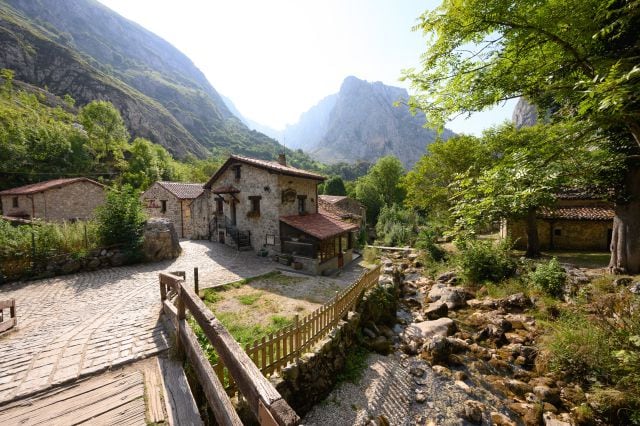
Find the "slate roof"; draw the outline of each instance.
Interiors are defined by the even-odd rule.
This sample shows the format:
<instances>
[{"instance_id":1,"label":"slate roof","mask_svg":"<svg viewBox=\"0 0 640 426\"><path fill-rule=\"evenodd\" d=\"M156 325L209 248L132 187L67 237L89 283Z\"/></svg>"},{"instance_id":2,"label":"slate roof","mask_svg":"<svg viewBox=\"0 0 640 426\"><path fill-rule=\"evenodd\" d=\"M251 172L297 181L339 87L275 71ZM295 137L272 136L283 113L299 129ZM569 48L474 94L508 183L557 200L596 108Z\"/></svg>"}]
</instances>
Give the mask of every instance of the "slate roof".
<instances>
[{"instance_id":1,"label":"slate roof","mask_svg":"<svg viewBox=\"0 0 640 426\"><path fill-rule=\"evenodd\" d=\"M203 184L199 183L187 183L173 182L159 181L158 184L159 185L171 193L175 196L180 199L194 199L201 195L204 190Z\"/></svg>"},{"instance_id":2,"label":"slate roof","mask_svg":"<svg viewBox=\"0 0 640 426\"><path fill-rule=\"evenodd\" d=\"M350 212L346 210L341 208L336 205L325 199L326 196L323 195L318 197L318 203L319 213L327 215L334 216L338 219L344 220L359 221L361 220L362 216Z\"/></svg>"},{"instance_id":3,"label":"slate roof","mask_svg":"<svg viewBox=\"0 0 640 426\"><path fill-rule=\"evenodd\" d=\"M334 204L349 197L345 196L327 195L318 195L319 199L327 202L333 204Z\"/></svg>"},{"instance_id":4,"label":"slate roof","mask_svg":"<svg viewBox=\"0 0 640 426\"><path fill-rule=\"evenodd\" d=\"M74 183L82 181L91 183L101 187L106 186L98 182L85 177L76 177L74 178L65 178L55 179L8 189L6 190L0 191L0 195L27 195L45 191L65 186Z\"/></svg>"},{"instance_id":5,"label":"slate roof","mask_svg":"<svg viewBox=\"0 0 640 426\"><path fill-rule=\"evenodd\" d=\"M345 233L349 231L357 230L358 226L340 220L332 216L318 213L313 214L284 216L280 217L280 221L318 239L322 240Z\"/></svg>"},{"instance_id":6,"label":"slate roof","mask_svg":"<svg viewBox=\"0 0 640 426\"><path fill-rule=\"evenodd\" d=\"M218 170L204 186L207 188L211 188L211 186L228 167L235 163L243 163L280 174L290 176L306 178L320 181L324 181L326 178L322 175L289 166L284 166L275 161L270 161L257 159L235 155L231 155L223 165Z\"/></svg>"},{"instance_id":7,"label":"slate roof","mask_svg":"<svg viewBox=\"0 0 640 426\"><path fill-rule=\"evenodd\" d=\"M569 207L543 208L539 212L538 217L545 219L581 220L612 220L614 216L614 210L610 207L574 206Z\"/></svg>"}]
</instances>

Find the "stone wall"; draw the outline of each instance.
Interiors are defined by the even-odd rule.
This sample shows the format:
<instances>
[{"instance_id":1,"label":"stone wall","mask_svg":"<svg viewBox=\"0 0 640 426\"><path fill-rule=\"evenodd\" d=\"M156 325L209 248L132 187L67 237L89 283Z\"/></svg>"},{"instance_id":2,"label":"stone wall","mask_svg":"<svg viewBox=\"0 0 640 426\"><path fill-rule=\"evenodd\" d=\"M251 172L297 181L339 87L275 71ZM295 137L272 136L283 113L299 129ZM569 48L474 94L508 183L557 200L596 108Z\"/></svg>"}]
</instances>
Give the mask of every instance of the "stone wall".
<instances>
[{"instance_id":1,"label":"stone wall","mask_svg":"<svg viewBox=\"0 0 640 426\"><path fill-rule=\"evenodd\" d=\"M77 219L84 220L93 218L95 209L104 203L106 195L103 187L87 181L77 181L66 185L34 194L17 196L18 200L18 207L13 207L13 196L2 196L3 214L7 216L27 216L31 218L39 218L50 221L60 222L64 220L73 220Z\"/></svg>"},{"instance_id":2,"label":"stone wall","mask_svg":"<svg viewBox=\"0 0 640 426\"><path fill-rule=\"evenodd\" d=\"M357 305L356 312L350 312L329 335L315 346L314 350L302 356L299 361L286 367L279 375L274 375L271 379L275 387L289 404L299 415L303 415L326 397L335 385L338 375L343 369L351 348L362 341L361 330L363 326L370 326L371 321L384 322L394 318L397 306L397 287L393 284L380 284L367 292Z\"/></svg>"},{"instance_id":3,"label":"stone wall","mask_svg":"<svg viewBox=\"0 0 640 426\"><path fill-rule=\"evenodd\" d=\"M185 221L183 224L183 213L189 210L190 201L179 199L156 182L140 196L141 198L145 212L152 218L164 218L170 220L174 225L176 231L180 238L191 238L192 223ZM162 201L166 201L166 211L162 213Z\"/></svg>"},{"instance_id":4,"label":"stone wall","mask_svg":"<svg viewBox=\"0 0 640 426\"><path fill-rule=\"evenodd\" d=\"M609 233L612 228L612 221L590 220L554 220L554 221L539 219L537 222L540 245L543 250L553 249L564 250L586 250L609 251ZM500 233L515 242L515 249L526 249L527 239L525 222L509 220L506 225Z\"/></svg>"}]
</instances>

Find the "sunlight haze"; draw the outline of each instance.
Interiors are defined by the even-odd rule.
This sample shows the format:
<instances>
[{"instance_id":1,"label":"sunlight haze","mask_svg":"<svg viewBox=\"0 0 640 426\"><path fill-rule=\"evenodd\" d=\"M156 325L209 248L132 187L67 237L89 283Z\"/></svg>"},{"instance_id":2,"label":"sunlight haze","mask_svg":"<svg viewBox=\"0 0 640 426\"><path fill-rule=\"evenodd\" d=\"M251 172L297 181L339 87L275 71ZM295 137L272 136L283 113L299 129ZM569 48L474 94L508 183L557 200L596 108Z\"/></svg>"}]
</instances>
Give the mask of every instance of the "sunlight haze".
<instances>
[{"instance_id":1,"label":"sunlight haze","mask_svg":"<svg viewBox=\"0 0 640 426\"><path fill-rule=\"evenodd\" d=\"M351 75L370 81L381 81L386 84L408 88L408 83L399 81L402 69L418 66L420 54L426 49L421 33L410 31L419 15L428 8L436 7L439 2L366 0L308 2L291 0L267 2L259 1L214 2L198 0L169 1L163 0L100 0L103 4L165 39L187 55L204 74L217 91L231 100L244 117L276 129L295 123L300 115L325 97L338 91L344 78ZM468 120L458 119L448 125L453 131L478 134L482 129L511 117L514 103L509 103L506 107L477 115Z\"/></svg>"}]
</instances>

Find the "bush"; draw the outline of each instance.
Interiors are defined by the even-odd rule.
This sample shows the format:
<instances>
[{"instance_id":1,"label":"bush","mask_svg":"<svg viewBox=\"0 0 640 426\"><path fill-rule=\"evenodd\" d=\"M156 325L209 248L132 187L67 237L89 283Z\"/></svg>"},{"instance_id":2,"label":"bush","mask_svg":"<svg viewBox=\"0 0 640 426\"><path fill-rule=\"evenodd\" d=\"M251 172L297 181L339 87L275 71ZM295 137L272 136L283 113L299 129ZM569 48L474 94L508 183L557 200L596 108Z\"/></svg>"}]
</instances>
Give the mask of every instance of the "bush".
<instances>
[{"instance_id":1,"label":"bush","mask_svg":"<svg viewBox=\"0 0 640 426\"><path fill-rule=\"evenodd\" d=\"M424 250L430 260L437 262L445 261L446 253L437 243L437 235L435 231L431 229L426 228L421 230L417 238L416 243L416 248Z\"/></svg>"},{"instance_id":2,"label":"bush","mask_svg":"<svg viewBox=\"0 0 640 426\"><path fill-rule=\"evenodd\" d=\"M516 271L517 265L516 261L511 257L511 245L509 241L503 240L495 244L490 241L471 240L461 244L461 249L457 259L459 265L468 281L475 283L480 283L488 280L494 282L499 282L514 275Z\"/></svg>"},{"instance_id":3,"label":"bush","mask_svg":"<svg viewBox=\"0 0 640 426\"><path fill-rule=\"evenodd\" d=\"M393 246L412 245L415 241L416 236L418 232L418 227L422 222L420 217L412 210L405 209L395 204L392 206L387 206L383 207L379 215L376 227L376 233L383 244L387 246Z\"/></svg>"},{"instance_id":4,"label":"bush","mask_svg":"<svg viewBox=\"0 0 640 426\"><path fill-rule=\"evenodd\" d=\"M538 264L535 270L529 273L528 277L531 284L548 294L555 297L559 297L562 296L567 276L565 271L555 257L548 262Z\"/></svg>"},{"instance_id":5,"label":"bush","mask_svg":"<svg viewBox=\"0 0 640 426\"><path fill-rule=\"evenodd\" d=\"M114 188L109 191L104 205L97 208L97 221L98 225L97 229L101 242L106 245L122 245L134 256L140 254L140 248L142 244L144 227L146 217L142 209L142 205L134 189L130 186L126 185L121 188Z\"/></svg>"}]
</instances>

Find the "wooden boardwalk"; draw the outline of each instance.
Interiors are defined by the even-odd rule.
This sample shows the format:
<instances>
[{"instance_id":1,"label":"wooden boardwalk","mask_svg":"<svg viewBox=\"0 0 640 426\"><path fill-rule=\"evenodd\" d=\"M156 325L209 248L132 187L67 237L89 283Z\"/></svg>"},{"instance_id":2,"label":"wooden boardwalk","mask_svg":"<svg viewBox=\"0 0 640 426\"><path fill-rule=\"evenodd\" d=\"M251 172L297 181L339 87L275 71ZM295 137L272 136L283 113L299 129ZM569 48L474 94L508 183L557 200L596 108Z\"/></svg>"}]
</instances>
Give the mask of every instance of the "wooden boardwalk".
<instances>
[{"instance_id":1,"label":"wooden boardwalk","mask_svg":"<svg viewBox=\"0 0 640 426\"><path fill-rule=\"evenodd\" d=\"M173 362L166 359L151 358L116 370L51 389L27 399L23 399L0 407L0 425L76 425L80 424L103 425L135 425L162 424L175 425L184 424L184 418L190 424L202 424L194 402L183 395L176 395L186 384L186 380L175 373L176 368L182 369L180 365L176 367ZM171 407L171 401L188 401L186 410L183 405L178 409ZM170 390L165 388L165 383L170 386Z\"/></svg>"}]
</instances>

